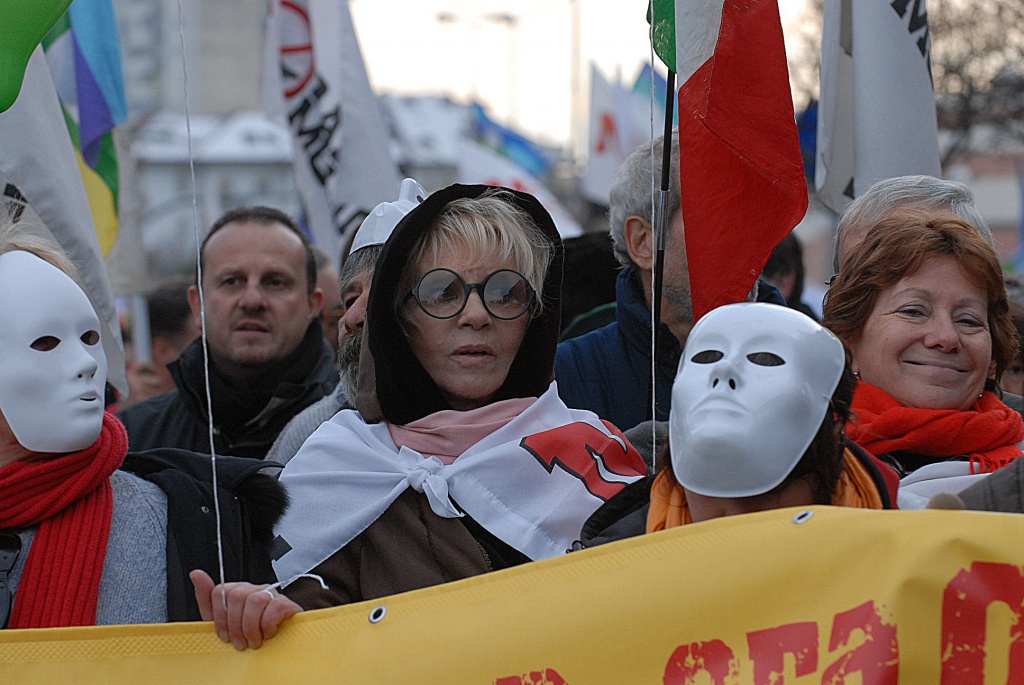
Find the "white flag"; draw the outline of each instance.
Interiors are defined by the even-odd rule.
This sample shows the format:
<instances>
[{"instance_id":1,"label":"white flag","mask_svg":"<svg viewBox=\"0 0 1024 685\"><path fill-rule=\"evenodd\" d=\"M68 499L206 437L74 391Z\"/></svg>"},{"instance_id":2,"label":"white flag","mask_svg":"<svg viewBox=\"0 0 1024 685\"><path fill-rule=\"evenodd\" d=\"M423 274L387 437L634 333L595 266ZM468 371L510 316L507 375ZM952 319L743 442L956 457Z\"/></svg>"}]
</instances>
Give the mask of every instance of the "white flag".
<instances>
[{"instance_id":1,"label":"white flag","mask_svg":"<svg viewBox=\"0 0 1024 685\"><path fill-rule=\"evenodd\" d=\"M591 90L589 144L586 170L581 180L581 193L591 202L607 206L609 202L609 193L619 166L633 150L650 138L650 108L647 98L624 88L619 83L611 84L596 66L591 64Z\"/></svg>"},{"instance_id":2,"label":"white flag","mask_svg":"<svg viewBox=\"0 0 1024 685\"><path fill-rule=\"evenodd\" d=\"M929 65L930 44L925 0L825 0L816 171L816 185L821 201L837 212L879 180L909 174L941 175L935 105Z\"/></svg>"},{"instance_id":3,"label":"white flag","mask_svg":"<svg viewBox=\"0 0 1024 685\"><path fill-rule=\"evenodd\" d=\"M54 84L42 48L37 48L28 64L21 93L10 109L0 114L0 197L29 232L40 233L58 243L73 261L82 276L82 285L98 315L102 326L101 337L108 364L108 381L123 394L128 390L125 368L125 359L118 318L93 219L73 145L65 123Z\"/></svg>"},{"instance_id":4,"label":"white flag","mask_svg":"<svg viewBox=\"0 0 1024 685\"><path fill-rule=\"evenodd\" d=\"M305 206L314 243L336 259L365 216L379 203L396 198L401 178L390 155L387 132L364 67L347 0L272 0L266 31L264 97L268 114L288 127L293 136L296 180Z\"/></svg>"},{"instance_id":5,"label":"white flag","mask_svg":"<svg viewBox=\"0 0 1024 685\"><path fill-rule=\"evenodd\" d=\"M608 195L619 165L628 153L621 138L614 92L611 85L593 62L591 66L590 112L588 152L586 169L581 181L580 190L584 197L595 203L605 205L609 203Z\"/></svg>"},{"instance_id":6,"label":"white flag","mask_svg":"<svg viewBox=\"0 0 1024 685\"><path fill-rule=\"evenodd\" d=\"M487 147L469 139L464 139L459 142L458 157L457 182L467 184L481 184L501 186L529 193L535 197L550 214L560 235L564 239L580 236L583 232L579 224L546 187L516 164Z\"/></svg>"}]
</instances>

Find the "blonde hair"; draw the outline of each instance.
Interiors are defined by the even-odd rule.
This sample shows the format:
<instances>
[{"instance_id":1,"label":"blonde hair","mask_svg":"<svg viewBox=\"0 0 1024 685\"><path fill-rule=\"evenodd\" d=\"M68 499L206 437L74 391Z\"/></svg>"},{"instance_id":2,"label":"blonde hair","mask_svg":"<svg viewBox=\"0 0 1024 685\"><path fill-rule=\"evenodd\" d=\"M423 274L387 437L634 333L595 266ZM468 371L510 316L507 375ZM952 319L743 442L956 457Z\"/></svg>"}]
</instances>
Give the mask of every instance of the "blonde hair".
<instances>
[{"instance_id":1,"label":"blonde hair","mask_svg":"<svg viewBox=\"0 0 1024 685\"><path fill-rule=\"evenodd\" d=\"M543 286L554 251L553 245L527 213L516 206L514 196L507 191L495 189L475 198L459 198L447 204L413 248L401 279L399 293L406 293L414 286L417 273L417 266L427 259L437 262L443 254L453 252L457 246L465 249L468 254L466 265L471 266L493 257L500 262L513 265L525 278L537 294L538 312L542 309Z\"/></svg>"},{"instance_id":2,"label":"blonde hair","mask_svg":"<svg viewBox=\"0 0 1024 685\"><path fill-rule=\"evenodd\" d=\"M34 229L38 231L44 230L41 226L23 222L15 223L7 208L0 204L0 255L15 251L24 251L32 254L49 263L62 271L77 283L81 284L80 274L72 261L54 241L37 234L27 231Z\"/></svg>"}]
</instances>

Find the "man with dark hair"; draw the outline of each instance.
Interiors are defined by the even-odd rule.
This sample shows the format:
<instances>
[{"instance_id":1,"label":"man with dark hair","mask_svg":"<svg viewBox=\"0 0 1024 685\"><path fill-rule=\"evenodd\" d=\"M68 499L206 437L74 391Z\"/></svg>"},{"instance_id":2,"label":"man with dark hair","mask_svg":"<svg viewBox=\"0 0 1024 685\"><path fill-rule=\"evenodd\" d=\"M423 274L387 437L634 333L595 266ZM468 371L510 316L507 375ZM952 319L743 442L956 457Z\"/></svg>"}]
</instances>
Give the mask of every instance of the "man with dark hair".
<instances>
[{"instance_id":1,"label":"man with dark hair","mask_svg":"<svg viewBox=\"0 0 1024 685\"><path fill-rule=\"evenodd\" d=\"M586 233L581 236L564 241L564 276L562 292L562 332L560 341L579 336L608 324L615 319L616 282L620 265L612 250L613 243L609 235L604 233Z\"/></svg>"},{"instance_id":2,"label":"man with dark hair","mask_svg":"<svg viewBox=\"0 0 1024 685\"><path fill-rule=\"evenodd\" d=\"M322 313L321 317L324 337L334 350L337 351L340 319L344 315L344 310L341 305L339 287L340 277L337 267L330 256L323 250L314 246L313 250L317 272L317 286L324 294Z\"/></svg>"},{"instance_id":3,"label":"man with dark hair","mask_svg":"<svg viewBox=\"0 0 1024 685\"><path fill-rule=\"evenodd\" d=\"M214 222L200 247L200 266L205 269L206 249L207 245L216 234L230 224L253 224L259 226L269 226L280 225L298 237L304 249L304 266L307 285L311 293L316 284L317 277L316 252L307 235L290 216L278 209L264 206L246 206L229 210Z\"/></svg>"},{"instance_id":4,"label":"man with dark hair","mask_svg":"<svg viewBox=\"0 0 1024 685\"><path fill-rule=\"evenodd\" d=\"M316 267L310 241L289 216L268 206L233 209L215 222L200 249L201 283L188 289L189 306L197 322L205 311L214 447L220 453L263 459L277 435L293 416L334 389L335 379L331 347L324 341L319 317L324 294L316 286ZM195 340L169 368L178 389L129 408L119 414L128 431L130 448L135 451L161 447L174 447L203 452L210 451L203 338Z\"/></svg>"},{"instance_id":5,"label":"man with dark hair","mask_svg":"<svg viewBox=\"0 0 1024 685\"><path fill-rule=\"evenodd\" d=\"M760 277L777 288L790 308L801 312L817 322L820 318L808 304L802 301L805 273L802 244L794 232L790 232L776 247L767 262Z\"/></svg>"}]
</instances>

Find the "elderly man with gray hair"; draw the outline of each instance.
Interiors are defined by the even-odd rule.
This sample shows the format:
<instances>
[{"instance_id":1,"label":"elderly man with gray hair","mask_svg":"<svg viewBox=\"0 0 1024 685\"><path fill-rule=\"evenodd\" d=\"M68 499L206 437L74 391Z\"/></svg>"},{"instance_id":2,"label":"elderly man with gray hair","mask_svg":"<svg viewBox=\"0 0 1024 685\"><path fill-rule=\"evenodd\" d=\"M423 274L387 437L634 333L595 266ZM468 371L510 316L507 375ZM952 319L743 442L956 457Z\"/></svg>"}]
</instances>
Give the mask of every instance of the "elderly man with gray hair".
<instances>
[{"instance_id":1,"label":"elderly man with gray hair","mask_svg":"<svg viewBox=\"0 0 1024 685\"><path fill-rule=\"evenodd\" d=\"M651 384L651 340L652 273L655 267L656 243L652 201L659 177L663 148L663 136L638 147L619 168L610 194L610 231L615 256L623 267L616 284L616 320L607 326L559 344L555 364L555 375L560 397L570 407L590 410L625 431L648 419L667 421L671 400L671 387L686 338L694 324L685 246L679 171L679 143L675 133L671 144L671 180L665 210L666 219L659 357L655 368L656 408L652 417L649 391ZM777 289L762 280L751 292L760 301L786 305Z\"/></svg>"},{"instance_id":2,"label":"elderly man with gray hair","mask_svg":"<svg viewBox=\"0 0 1024 685\"><path fill-rule=\"evenodd\" d=\"M928 212L950 212L972 225L994 246L994 240L987 223L976 205L973 192L965 184L924 175L909 175L880 180L847 207L838 221L833 246L833 263L834 273L838 274L844 261L853 249L862 242L870 228L895 211L907 209Z\"/></svg>"}]
</instances>

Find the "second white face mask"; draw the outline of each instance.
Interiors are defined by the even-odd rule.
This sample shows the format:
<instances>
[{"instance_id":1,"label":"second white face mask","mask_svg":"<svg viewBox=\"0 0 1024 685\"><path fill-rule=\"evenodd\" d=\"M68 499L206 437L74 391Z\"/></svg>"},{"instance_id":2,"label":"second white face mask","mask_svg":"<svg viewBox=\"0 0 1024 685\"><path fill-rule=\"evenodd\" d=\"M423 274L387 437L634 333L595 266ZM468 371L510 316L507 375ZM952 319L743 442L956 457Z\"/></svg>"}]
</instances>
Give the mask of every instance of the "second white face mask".
<instances>
[{"instance_id":1,"label":"second white face mask","mask_svg":"<svg viewBox=\"0 0 1024 685\"><path fill-rule=\"evenodd\" d=\"M845 365L845 352L838 338L805 315L774 304L744 303L717 308L701 319L690 333L673 388L670 428L671 459L676 479L690 491L713 497L746 497L766 493L781 483L799 461L822 424Z\"/></svg>"},{"instance_id":2,"label":"second white face mask","mask_svg":"<svg viewBox=\"0 0 1024 685\"><path fill-rule=\"evenodd\" d=\"M100 322L86 295L73 280L56 267L28 252L14 251L0 256L0 408L19 444L33 452L60 453L82 450L96 441L102 426L107 363L100 341Z\"/></svg>"}]
</instances>

